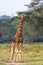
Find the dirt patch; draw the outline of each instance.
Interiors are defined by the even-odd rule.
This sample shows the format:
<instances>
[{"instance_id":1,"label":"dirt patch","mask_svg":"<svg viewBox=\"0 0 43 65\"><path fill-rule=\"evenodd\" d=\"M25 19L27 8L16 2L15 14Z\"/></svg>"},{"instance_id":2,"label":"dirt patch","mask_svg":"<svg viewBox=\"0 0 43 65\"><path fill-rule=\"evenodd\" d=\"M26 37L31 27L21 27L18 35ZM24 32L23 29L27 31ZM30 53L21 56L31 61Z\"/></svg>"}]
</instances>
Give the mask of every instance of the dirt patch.
<instances>
[{"instance_id":1,"label":"dirt patch","mask_svg":"<svg viewBox=\"0 0 43 65\"><path fill-rule=\"evenodd\" d=\"M7 62L7 65L40 65L38 64L43 65L43 60L38 60L40 61L21 61L17 62L13 61Z\"/></svg>"},{"instance_id":2,"label":"dirt patch","mask_svg":"<svg viewBox=\"0 0 43 65\"><path fill-rule=\"evenodd\" d=\"M18 62L14 61L9 61L5 64L10 65L16 65L25 64L25 62L21 61Z\"/></svg>"}]
</instances>

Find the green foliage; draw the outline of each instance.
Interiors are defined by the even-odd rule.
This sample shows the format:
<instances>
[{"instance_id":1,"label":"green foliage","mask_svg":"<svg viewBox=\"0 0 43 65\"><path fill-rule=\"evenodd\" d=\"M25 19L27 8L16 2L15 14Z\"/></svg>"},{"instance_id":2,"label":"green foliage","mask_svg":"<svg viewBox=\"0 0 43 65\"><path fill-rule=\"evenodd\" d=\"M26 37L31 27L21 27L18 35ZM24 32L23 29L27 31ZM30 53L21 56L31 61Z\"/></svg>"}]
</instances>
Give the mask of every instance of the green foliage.
<instances>
[{"instance_id":1,"label":"green foliage","mask_svg":"<svg viewBox=\"0 0 43 65\"><path fill-rule=\"evenodd\" d=\"M31 0L33 1L29 4L31 5L25 5L28 6L29 11L28 9L28 11L17 12L18 16L8 17L7 15L7 18L0 19L0 42L10 42L11 38L12 40L13 35L15 35L15 34L20 22L20 15L24 14L25 15L26 15L24 19L23 33L23 42L27 42L26 43L30 42L39 41L43 41L43 1L41 0Z\"/></svg>"},{"instance_id":2,"label":"green foliage","mask_svg":"<svg viewBox=\"0 0 43 65\"><path fill-rule=\"evenodd\" d=\"M19 19L17 18L12 18L14 17L7 19L0 19L0 42L6 42L11 40L17 29L19 23ZM17 23L18 23L18 24L17 25Z\"/></svg>"},{"instance_id":3,"label":"green foliage","mask_svg":"<svg viewBox=\"0 0 43 65\"><path fill-rule=\"evenodd\" d=\"M27 15L25 17L25 22L27 22L28 26L28 30L29 32L28 33L31 41L41 41L39 40L43 41L43 0L32 0L32 2L28 5L24 5L27 6L29 10L27 11L20 12L18 13L19 15L23 14Z\"/></svg>"}]
</instances>

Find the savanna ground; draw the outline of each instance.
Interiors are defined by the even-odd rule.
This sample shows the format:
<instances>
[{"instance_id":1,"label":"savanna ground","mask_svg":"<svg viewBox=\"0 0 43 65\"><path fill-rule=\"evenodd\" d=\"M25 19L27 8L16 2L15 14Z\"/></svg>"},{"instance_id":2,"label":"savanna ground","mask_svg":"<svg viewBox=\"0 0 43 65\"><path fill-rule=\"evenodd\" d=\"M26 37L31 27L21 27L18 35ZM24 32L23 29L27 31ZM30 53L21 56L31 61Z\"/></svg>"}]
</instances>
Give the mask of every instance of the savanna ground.
<instances>
[{"instance_id":1,"label":"savanna ground","mask_svg":"<svg viewBox=\"0 0 43 65\"><path fill-rule=\"evenodd\" d=\"M23 65L43 65L43 43L34 43L30 44L23 44L22 53L22 61L26 63L24 63L20 64ZM10 54L11 50L10 51L11 47L11 44L5 44L7 43L1 44L0 42L0 65L8 65L6 63L9 59L10 58Z\"/></svg>"}]
</instances>

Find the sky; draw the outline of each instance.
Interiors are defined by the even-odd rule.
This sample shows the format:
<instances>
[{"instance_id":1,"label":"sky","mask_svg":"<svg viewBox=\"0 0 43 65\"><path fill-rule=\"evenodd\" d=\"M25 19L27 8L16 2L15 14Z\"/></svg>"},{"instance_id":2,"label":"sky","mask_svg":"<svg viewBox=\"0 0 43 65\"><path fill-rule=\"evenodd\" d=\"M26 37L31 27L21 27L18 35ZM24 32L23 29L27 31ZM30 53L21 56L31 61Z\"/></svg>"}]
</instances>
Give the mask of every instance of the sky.
<instances>
[{"instance_id":1,"label":"sky","mask_svg":"<svg viewBox=\"0 0 43 65\"><path fill-rule=\"evenodd\" d=\"M3 15L8 15L9 16L16 15L16 12L21 11L26 11L27 9L27 7L23 5L25 4L29 4L31 0L0 0L0 16Z\"/></svg>"}]
</instances>

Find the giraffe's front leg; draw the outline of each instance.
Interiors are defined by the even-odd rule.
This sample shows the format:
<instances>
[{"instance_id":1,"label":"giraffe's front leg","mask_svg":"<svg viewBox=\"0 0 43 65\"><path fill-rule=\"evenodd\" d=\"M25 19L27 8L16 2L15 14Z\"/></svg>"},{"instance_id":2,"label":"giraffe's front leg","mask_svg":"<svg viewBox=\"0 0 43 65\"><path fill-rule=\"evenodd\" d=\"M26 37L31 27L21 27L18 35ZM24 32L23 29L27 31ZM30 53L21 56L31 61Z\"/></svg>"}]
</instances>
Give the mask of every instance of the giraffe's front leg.
<instances>
[{"instance_id":1,"label":"giraffe's front leg","mask_svg":"<svg viewBox=\"0 0 43 65\"><path fill-rule=\"evenodd\" d=\"M14 61L18 61L18 50L19 49L15 50L14 59Z\"/></svg>"},{"instance_id":2,"label":"giraffe's front leg","mask_svg":"<svg viewBox=\"0 0 43 65\"><path fill-rule=\"evenodd\" d=\"M22 59L22 43L20 43L19 48L19 61L23 60Z\"/></svg>"},{"instance_id":3,"label":"giraffe's front leg","mask_svg":"<svg viewBox=\"0 0 43 65\"><path fill-rule=\"evenodd\" d=\"M18 48L18 44L16 43L15 49L14 53L15 51L14 60L14 61L18 61L18 52L19 54Z\"/></svg>"}]
</instances>

